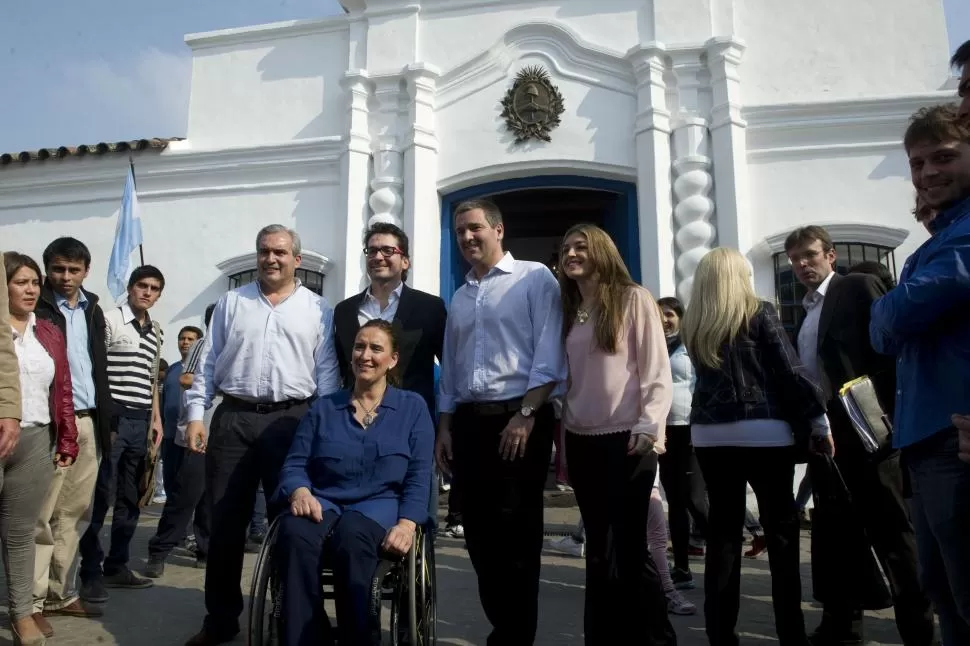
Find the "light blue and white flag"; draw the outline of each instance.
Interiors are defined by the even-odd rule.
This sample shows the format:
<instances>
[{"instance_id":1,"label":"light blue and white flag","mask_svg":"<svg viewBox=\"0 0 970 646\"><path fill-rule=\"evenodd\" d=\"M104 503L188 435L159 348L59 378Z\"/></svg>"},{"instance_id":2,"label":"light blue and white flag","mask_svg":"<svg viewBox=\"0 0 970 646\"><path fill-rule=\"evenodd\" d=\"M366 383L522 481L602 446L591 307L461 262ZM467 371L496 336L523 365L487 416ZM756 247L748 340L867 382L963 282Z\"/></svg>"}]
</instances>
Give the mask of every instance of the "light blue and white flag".
<instances>
[{"instance_id":1,"label":"light blue and white flag","mask_svg":"<svg viewBox=\"0 0 970 646\"><path fill-rule=\"evenodd\" d=\"M129 166L111 255L109 263L107 281L110 293L116 301L127 292L127 281L130 274L130 255L143 243L140 213L135 185L133 166Z\"/></svg>"}]
</instances>

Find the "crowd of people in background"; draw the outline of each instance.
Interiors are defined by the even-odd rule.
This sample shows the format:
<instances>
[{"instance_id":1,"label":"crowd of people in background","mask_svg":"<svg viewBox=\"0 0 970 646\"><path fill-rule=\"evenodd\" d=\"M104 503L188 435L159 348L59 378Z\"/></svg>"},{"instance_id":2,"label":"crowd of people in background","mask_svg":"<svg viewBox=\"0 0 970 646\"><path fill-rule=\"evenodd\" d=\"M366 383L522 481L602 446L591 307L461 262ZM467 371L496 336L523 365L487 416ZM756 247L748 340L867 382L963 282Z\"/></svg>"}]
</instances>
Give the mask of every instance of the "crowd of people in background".
<instances>
[{"instance_id":1,"label":"crowd of people in background","mask_svg":"<svg viewBox=\"0 0 970 646\"><path fill-rule=\"evenodd\" d=\"M538 623L544 487L557 445L559 486L573 490L583 521L577 533L554 544L586 558L585 644L676 644L671 615L696 611L678 592L695 586L689 557L704 554L704 618L711 646L737 646L743 528L755 535L748 557L767 551L776 631L782 646L863 643L863 611L892 607L905 646L970 645L970 381L970 41L954 54L963 104L927 107L914 114L903 139L917 193L914 216L932 236L905 262L897 283L883 263L862 263L839 275L834 241L822 226L802 226L789 234L784 249L796 278L807 290L799 327L789 336L771 303L757 297L748 260L737 250L719 246L699 261L688 305L668 296L658 300L632 279L612 238L593 224L574 225L564 236L554 266L516 259L502 247L506 224L498 207L487 199L464 202L454 210L454 235L470 270L449 303L405 284L411 261L408 234L393 224L377 223L362 237L369 286L334 307L299 282L300 234L282 225L265 226L256 236L257 278L206 309L204 327L184 326L176 336L180 361L162 366L163 329L149 313L166 288L162 271L146 264L131 272L125 304L105 309L83 285L93 259L83 242L66 236L49 243L39 264L24 253L4 252L0 312L0 532L14 642L40 645L55 634L48 616L99 617L112 589L142 589L164 574L166 558L176 549L188 550L205 573L205 619L186 646L210 646L234 639L244 607L241 578L248 537L261 541L260 499L270 519L282 515L279 563L284 589L282 644L316 644L334 637L321 600L318 564L324 552L333 563L340 644L374 644L381 631L369 609L372 577L382 554L405 555L422 529L437 529L438 470L452 483L447 533L465 539L493 646L534 644ZM155 454L160 451L165 495L144 578L130 568L131 544L142 508L152 499ZM847 387L868 383L890 434L869 444L858 415L844 405ZM812 596L824 606L821 623L809 633L803 616L798 529L812 525ZM793 477L799 462L809 466L796 501ZM100 537L109 508L112 516L107 554ZM759 520L747 508L748 487L757 496ZM661 484L669 506L669 534L660 494ZM812 518L804 516L809 494L816 504Z\"/></svg>"}]
</instances>

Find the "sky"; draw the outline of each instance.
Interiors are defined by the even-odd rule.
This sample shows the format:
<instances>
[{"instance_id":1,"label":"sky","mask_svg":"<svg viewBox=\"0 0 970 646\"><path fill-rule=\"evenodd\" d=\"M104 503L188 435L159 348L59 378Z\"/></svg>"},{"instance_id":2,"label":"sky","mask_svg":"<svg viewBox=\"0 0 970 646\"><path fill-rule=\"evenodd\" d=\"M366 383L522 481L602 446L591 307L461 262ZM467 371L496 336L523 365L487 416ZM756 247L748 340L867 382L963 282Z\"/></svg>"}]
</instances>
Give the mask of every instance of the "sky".
<instances>
[{"instance_id":1,"label":"sky","mask_svg":"<svg viewBox=\"0 0 970 646\"><path fill-rule=\"evenodd\" d=\"M343 11L335 0L0 0L0 86L3 98L0 102L0 152L141 138L179 136L185 134L191 69L190 51L183 41L184 34L285 20L330 16ZM970 37L970 0L945 0L951 50Z\"/></svg>"}]
</instances>

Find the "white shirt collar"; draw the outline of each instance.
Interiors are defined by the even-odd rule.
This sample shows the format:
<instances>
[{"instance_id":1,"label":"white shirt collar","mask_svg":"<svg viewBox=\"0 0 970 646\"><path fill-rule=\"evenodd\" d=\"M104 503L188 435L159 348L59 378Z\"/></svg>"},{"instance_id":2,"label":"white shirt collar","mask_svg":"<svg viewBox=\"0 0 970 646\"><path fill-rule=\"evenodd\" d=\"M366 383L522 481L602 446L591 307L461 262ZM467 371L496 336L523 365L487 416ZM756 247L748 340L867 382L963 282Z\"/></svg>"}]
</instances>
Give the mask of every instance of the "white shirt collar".
<instances>
[{"instance_id":1,"label":"white shirt collar","mask_svg":"<svg viewBox=\"0 0 970 646\"><path fill-rule=\"evenodd\" d=\"M392 292L389 296L389 301L395 299L399 300L403 291L404 282L402 281ZM366 297L368 300L372 299L376 300L372 293L370 285L368 287L366 293Z\"/></svg>"},{"instance_id":2,"label":"white shirt collar","mask_svg":"<svg viewBox=\"0 0 970 646\"><path fill-rule=\"evenodd\" d=\"M11 325L14 340L25 340L34 337L34 328L36 324L36 316L34 312L30 312L28 318L28 322L25 329L25 333L21 336L18 330L17 330Z\"/></svg>"},{"instance_id":3,"label":"white shirt collar","mask_svg":"<svg viewBox=\"0 0 970 646\"><path fill-rule=\"evenodd\" d=\"M510 252L506 251L502 259L485 274L482 278L488 277L496 272L501 272L507 274L511 274L514 270L515 260ZM465 275L466 282L477 284L480 280L475 273L474 268Z\"/></svg>"},{"instance_id":4,"label":"white shirt collar","mask_svg":"<svg viewBox=\"0 0 970 646\"><path fill-rule=\"evenodd\" d=\"M833 270L822 282L816 289L807 293L803 300L803 307L808 309L824 299L827 292L828 287L836 272Z\"/></svg>"}]
</instances>

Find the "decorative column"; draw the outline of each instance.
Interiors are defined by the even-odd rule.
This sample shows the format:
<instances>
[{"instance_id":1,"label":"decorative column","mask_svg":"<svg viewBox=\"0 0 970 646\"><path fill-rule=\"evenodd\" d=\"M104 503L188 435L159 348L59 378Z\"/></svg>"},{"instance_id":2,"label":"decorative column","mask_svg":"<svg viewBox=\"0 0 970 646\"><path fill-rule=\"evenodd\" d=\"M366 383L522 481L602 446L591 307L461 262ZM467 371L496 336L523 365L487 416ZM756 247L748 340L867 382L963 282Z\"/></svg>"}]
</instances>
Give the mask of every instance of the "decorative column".
<instances>
[{"instance_id":1,"label":"decorative column","mask_svg":"<svg viewBox=\"0 0 970 646\"><path fill-rule=\"evenodd\" d=\"M381 222L390 223L400 227L402 223L400 217L404 202L401 194L403 186L403 155L398 138L399 124L398 114L401 89L401 79L395 75L376 79L374 93L378 107L376 121L375 145L373 155L373 176L369 201L373 214L368 221L368 226Z\"/></svg>"},{"instance_id":2,"label":"decorative column","mask_svg":"<svg viewBox=\"0 0 970 646\"><path fill-rule=\"evenodd\" d=\"M346 259L346 266L336 268L334 278L341 286L339 296L342 298L358 292L364 283L364 262L361 252L360 238L370 214L367 203L368 185L371 169L371 144L368 102L371 95L371 84L367 73L363 71L353 71L345 74L342 84L347 99L346 120L347 143L341 161L342 212L347 217L334 219L336 226L335 238L344 240L342 257ZM339 231L343 223L344 229Z\"/></svg>"},{"instance_id":3,"label":"decorative column","mask_svg":"<svg viewBox=\"0 0 970 646\"><path fill-rule=\"evenodd\" d=\"M410 236L412 263L408 282L418 289L435 294L440 292L441 210L437 186L438 168L437 164L438 148L435 126L435 110L434 101L439 71L425 63L408 66L406 73L408 104L407 116L409 125L406 137L404 160L404 180L405 192L404 227Z\"/></svg>"},{"instance_id":4,"label":"decorative column","mask_svg":"<svg viewBox=\"0 0 970 646\"><path fill-rule=\"evenodd\" d=\"M746 124L742 117L741 83L738 71L745 45L735 38L715 38L708 41L705 46L712 94L712 103L710 128L712 144L713 174L716 191L715 199L718 216L718 241L720 245L736 248L745 254L749 253L753 243L751 234L747 169Z\"/></svg>"},{"instance_id":5,"label":"decorative column","mask_svg":"<svg viewBox=\"0 0 970 646\"><path fill-rule=\"evenodd\" d=\"M634 133L637 163L638 223L642 284L658 298L673 292L674 285L674 267L672 254L673 234L671 223L670 146L670 114L667 108L665 75L666 51L661 43L647 43L631 50L627 55L633 66L637 89L637 109Z\"/></svg>"},{"instance_id":6,"label":"decorative column","mask_svg":"<svg viewBox=\"0 0 970 646\"><path fill-rule=\"evenodd\" d=\"M712 160L709 155L707 120L700 116L702 100L700 74L703 70L699 50L687 50L673 55L673 71L677 81L678 95L678 109L673 120L673 138L674 160L672 165L675 176L673 191L676 201L674 216L677 229L675 237L677 256L677 296L684 304L689 303L694 274L701 259L709 252L717 232L712 221L715 210L715 203L709 196L714 182L711 173Z\"/></svg>"}]
</instances>

